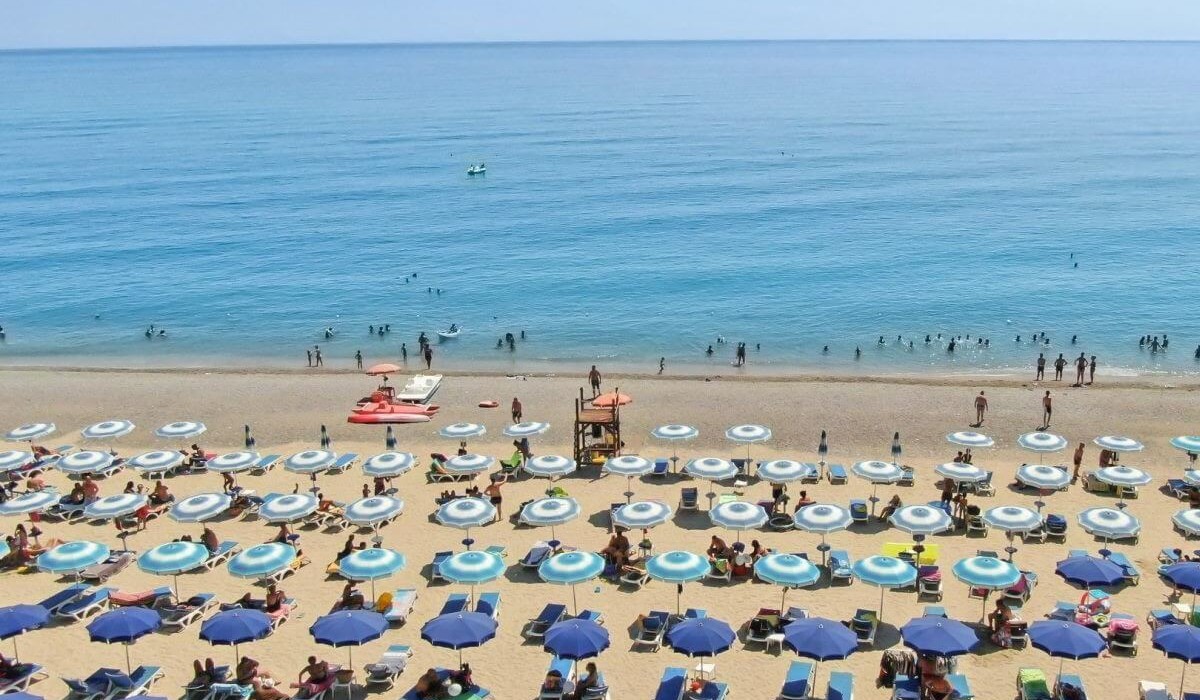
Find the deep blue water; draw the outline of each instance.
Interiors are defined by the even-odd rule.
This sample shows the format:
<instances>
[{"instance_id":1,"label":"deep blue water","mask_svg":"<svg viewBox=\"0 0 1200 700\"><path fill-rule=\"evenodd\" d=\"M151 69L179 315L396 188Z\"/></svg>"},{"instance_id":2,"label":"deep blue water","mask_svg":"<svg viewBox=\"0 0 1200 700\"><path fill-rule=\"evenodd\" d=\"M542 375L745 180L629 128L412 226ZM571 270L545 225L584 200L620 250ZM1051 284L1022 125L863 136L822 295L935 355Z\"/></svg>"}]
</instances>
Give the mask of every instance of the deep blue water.
<instances>
[{"instance_id":1,"label":"deep blue water","mask_svg":"<svg viewBox=\"0 0 1200 700\"><path fill-rule=\"evenodd\" d=\"M703 350L718 335L764 345L751 362L849 370L857 344L871 369L970 371L1026 365L1036 353L1028 336L1046 331L1053 352L1100 354L1102 367L1197 372L1200 206L1200 43L884 43L687 43L258 48L0 53L0 322L7 333L0 357L9 362L175 363L293 361L331 325L339 332L327 356L394 354L399 343L457 321L467 332L439 353L453 360L508 362L514 357L492 348L504 331L528 330L515 359L704 362ZM989 337L990 348L949 353L922 338L938 333ZM1137 337L1169 333L1170 351L1153 356L1137 350ZM168 328L169 340L146 342L141 332L152 322ZM391 324L387 339L367 338L368 324ZM467 165L484 160L488 175L470 179ZM894 343L897 334L917 340L911 353ZM720 346L712 364L726 365L732 350Z\"/></svg>"}]
</instances>

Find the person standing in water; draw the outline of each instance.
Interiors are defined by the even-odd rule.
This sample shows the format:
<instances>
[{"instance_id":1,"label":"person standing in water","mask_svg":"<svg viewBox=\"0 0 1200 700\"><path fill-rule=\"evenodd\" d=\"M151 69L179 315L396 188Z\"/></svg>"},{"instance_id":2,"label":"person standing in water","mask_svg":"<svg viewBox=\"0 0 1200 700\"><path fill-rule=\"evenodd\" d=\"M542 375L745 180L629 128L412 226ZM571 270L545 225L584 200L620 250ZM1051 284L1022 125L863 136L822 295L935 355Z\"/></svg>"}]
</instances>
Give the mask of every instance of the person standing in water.
<instances>
[{"instance_id":1,"label":"person standing in water","mask_svg":"<svg viewBox=\"0 0 1200 700\"><path fill-rule=\"evenodd\" d=\"M1044 379L1044 374L1046 362L1044 355L1044 353L1039 353L1036 363L1036 370L1035 381L1040 381Z\"/></svg>"},{"instance_id":2,"label":"person standing in water","mask_svg":"<svg viewBox=\"0 0 1200 700\"><path fill-rule=\"evenodd\" d=\"M659 367L658 372L659 375L662 375L665 369L665 357L660 357Z\"/></svg>"},{"instance_id":3,"label":"person standing in water","mask_svg":"<svg viewBox=\"0 0 1200 700\"><path fill-rule=\"evenodd\" d=\"M431 367L433 356L432 346L427 343L424 347L424 351L423 354L426 365L427 370L432 368Z\"/></svg>"},{"instance_id":4,"label":"person standing in water","mask_svg":"<svg viewBox=\"0 0 1200 700\"><path fill-rule=\"evenodd\" d=\"M408 355L406 344L402 342L400 349L401 357L402 357L402 361L405 365L407 363Z\"/></svg>"},{"instance_id":5,"label":"person standing in water","mask_svg":"<svg viewBox=\"0 0 1200 700\"><path fill-rule=\"evenodd\" d=\"M311 368L313 365L313 354L311 349L306 349L307 361L307 366Z\"/></svg>"},{"instance_id":6,"label":"person standing in water","mask_svg":"<svg viewBox=\"0 0 1200 700\"><path fill-rule=\"evenodd\" d=\"M1052 415L1052 402L1051 393L1048 389L1044 395L1042 400L1043 414L1043 430L1049 429Z\"/></svg>"},{"instance_id":7,"label":"person standing in water","mask_svg":"<svg viewBox=\"0 0 1200 700\"><path fill-rule=\"evenodd\" d=\"M974 402L976 413L976 423L971 427L981 427L984 421L984 416L988 409L988 401L983 390L981 390L976 398Z\"/></svg>"},{"instance_id":8,"label":"person standing in water","mask_svg":"<svg viewBox=\"0 0 1200 700\"><path fill-rule=\"evenodd\" d=\"M1061 381L1063 376L1063 372L1067 362L1061 352L1054 362L1055 376L1053 381Z\"/></svg>"},{"instance_id":9,"label":"person standing in water","mask_svg":"<svg viewBox=\"0 0 1200 700\"><path fill-rule=\"evenodd\" d=\"M314 346L314 351L315 367L323 367L323 360L322 353L318 346Z\"/></svg>"},{"instance_id":10,"label":"person standing in water","mask_svg":"<svg viewBox=\"0 0 1200 700\"><path fill-rule=\"evenodd\" d=\"M1082 352L1075 362L1077 375L1076 378L1076 386L1083 386L1085 374L1088 366L1088 362L1085 354Z\"/></svg>"},{"instance_id":11,"label":"person standing in water","mask_svg":"<svg viewBox=\"0 0 1200 700\"><path fill-rule=\"evenodd\" d=\"M361 350L356 350L355 356L356 364L358 370L363 370L363 359L362 355Z\"/></svg>"},{"instance_id":12,"label":"person standing in water","mask_svg":"<svg viewBox=\"0 0 1200 700\"><path fill-rule=\"evenodd\" d=\"M1087 384L1090 385L1093 383L1097 365L1096 356L1090 356L1090 362L1088 366L1089 370L1089 378Z\"/></svg>"},{"instance_id":13,"label":"person standing in water","mask_svg":"<svg viewBox=\"0 0 1200 700\"><path fill-rule=\"evenodd\" d=\"M601 375L596 365L592 365L588 375L589 383L593 392L593 397L600 395L601 379Z\"/></svg>"}]
</instances>

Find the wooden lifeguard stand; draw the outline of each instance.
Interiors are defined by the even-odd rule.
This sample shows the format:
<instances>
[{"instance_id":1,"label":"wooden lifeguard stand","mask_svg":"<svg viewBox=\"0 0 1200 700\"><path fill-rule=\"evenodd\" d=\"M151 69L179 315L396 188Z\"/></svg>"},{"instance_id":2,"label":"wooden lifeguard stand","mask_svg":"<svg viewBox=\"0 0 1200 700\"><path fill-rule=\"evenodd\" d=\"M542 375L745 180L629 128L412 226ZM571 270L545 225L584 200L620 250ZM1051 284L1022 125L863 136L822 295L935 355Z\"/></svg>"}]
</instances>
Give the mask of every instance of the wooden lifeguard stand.
<instances>
[{"instance_id":1,"label":"wooden lifeguard stand","mask_svg":"<svg viewBox=\"0 0 1200 700\"><path fill-rule=\"evenodd\" d=\"M585 398L584 389L580 388L579 398L575 401L575 416L574 431L575 439L574 458L580 467L601 465L609 458L620 454L622 444L620 422L620 407L616 405L611 407L593 406L591 398ZM619 389L613 392L619 394Z\"/></svg>"}]
</instances>

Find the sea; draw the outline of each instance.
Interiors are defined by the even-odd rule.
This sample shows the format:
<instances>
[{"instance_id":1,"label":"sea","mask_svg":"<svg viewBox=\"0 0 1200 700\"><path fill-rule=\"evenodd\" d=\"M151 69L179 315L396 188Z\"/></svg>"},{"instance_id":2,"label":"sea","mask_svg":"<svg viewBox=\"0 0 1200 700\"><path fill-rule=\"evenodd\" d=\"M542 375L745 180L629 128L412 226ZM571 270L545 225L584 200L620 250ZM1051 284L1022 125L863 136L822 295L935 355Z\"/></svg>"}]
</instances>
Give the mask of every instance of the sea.
<instances>
[{"instance_id":1,"label":"sea","mask_svg":"<svg viewBox=\"0 0 1200 700\"><path fill-rule=\"evenodd\" d=\"M321 345L327 365L348 366L357 350L370 362L415 353L419 332L435 338L435 367L616 367L729 372L736 344L746 342L749 372L1003 373L1028 371L1038 353L1097 356L1101 374L1200 373L1200 43L919 42L696 42L246 47L0 52L0 365L304 366L306 348ZM1138 347L1146 335L1169 338L1165 350ZM452 323L463 329L456 340L436 342Z\"/></svg>"}]
</instances>

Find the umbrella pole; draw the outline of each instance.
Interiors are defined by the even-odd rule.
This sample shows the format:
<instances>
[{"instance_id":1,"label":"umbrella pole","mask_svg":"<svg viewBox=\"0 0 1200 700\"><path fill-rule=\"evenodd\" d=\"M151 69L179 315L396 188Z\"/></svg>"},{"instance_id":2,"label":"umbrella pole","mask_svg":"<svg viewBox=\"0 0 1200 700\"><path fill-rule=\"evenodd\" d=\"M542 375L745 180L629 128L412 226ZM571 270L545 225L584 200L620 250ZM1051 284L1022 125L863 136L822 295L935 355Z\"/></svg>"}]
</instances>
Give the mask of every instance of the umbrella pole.
<instances>
[{"instance_id":1,"label":"umbrella pole","mask_svg":"<svg viewBox=\"0 0 1200 700\"><path fill-rule=\"evenodd\" d=\"M17 637L20 635L13 635L14 660L19 661L19 653L17 643Z\"/></svg>"},{"instance_id":2,"label":"umbrella pole","mask_svg":"<svg viewBox=\"0 0 1200 700\"><path fill-rule=\"evenodd\" d=\"M372 600L377 600L376 593L375 582L375 578L370 579L371 584Z\"/></svg>"},{"instance_id":3,"label":"umbrella pole","mask_svg":"<svg viewBox=\"0 0 1200 700\"><path fill-rule=\"evenodd\" d=\"M348 646L348 660L349 668L353 670L353 646Z\"/></svg>"},{"instance_id":4,"label":"umbrella pole","mask_svg":"<svg viewBox=\"0 0 1200 700\"><path fill-rule=\"evenodd\" d=\"M632 489L632 476L627 476L627 493L626 491L627 504L631 503L631 499L633 494Z\"/></svg>"},{"instance_id":5,"label":"umbrella pole","mask_svg":"<svg viewBox=\"0 0 1200 700\"><path fill-rule=\"evenodd\" d=\"M880 610L879 617L881 621L883 616L884 595L886 590L887 589L881 586L880 606Z\"/></svg>"},{"instance_id":6,"label":"umbrella pole","mask_svg":"<svg viewBox=\"0 0 1200 700\"><path fill-rule=\"evenodd\" d=\"M131 673L131 665L129 649L129 643L124 643L126 660L127 668L127 673Z\"/></svg>"},{"instance_id":7,"label":"umbrella pole","mask_svg":"<svg viewBox=\"0 0 1200 700\"><path fill-rule=\"evenodd\" d=\"M571 586L573 603L574 614L578 616L578 609L577 598L576 587L573 583Z\"/></svg>"},{"instance_id":8,"label":"umbrella pole","mask_svg":"<svg viewBox=\"0 0 1200 700\"><path fill-rule=\"evenodd\" d=\"M782 586L781 606L780 611L786 611L786 600L787 586Z\"/></svg>"},{"instance_id":9,"label":"umbrella pole","mask_svg":"<svg viewBox=\"0 0 1200 700\"><path fill-rule=\"evenodd\" d=\"M1183 663L1183 669L1181 673L1181 677L1180 688L1178 697L1183 699L1184 695L1184 685L1188 663Z\"/></svg>"},{"instance_id":10,"label":"umbrella pole","mask_svg":"<svg viewBox=\"0 0 1200 700\"><path fill-rule=\"evenodd\" d=\"M238 644L234 643L233 647L235 654L234 665L235 669L240 661L240 657L238 651Z\"/></svg>"}]
</instances>

